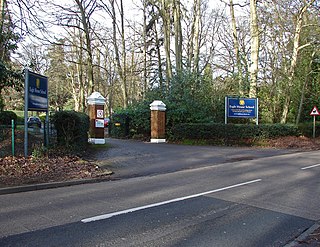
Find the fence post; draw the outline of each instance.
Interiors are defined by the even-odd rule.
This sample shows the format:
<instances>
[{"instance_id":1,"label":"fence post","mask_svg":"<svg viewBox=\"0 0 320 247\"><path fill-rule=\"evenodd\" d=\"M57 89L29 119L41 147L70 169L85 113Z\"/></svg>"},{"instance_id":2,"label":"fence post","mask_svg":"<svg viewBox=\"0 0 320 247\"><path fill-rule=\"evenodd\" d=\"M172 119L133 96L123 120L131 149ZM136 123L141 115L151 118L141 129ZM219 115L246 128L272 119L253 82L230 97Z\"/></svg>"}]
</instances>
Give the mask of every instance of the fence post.
<instances>
[{"instance_id":1,"label":"fence post","mask_svg":"<svg viewBox=\"0 0 320 247\"><path fill-rule=\"evenodd\" d=\"M15 145L15 140L14 136L15 132L14 134L14 129L15 125L14 127L15 123L14 125L14 120L13 118L11 122L12 132L12 156L16 155L15 154L15 147L14 143Z\"/></svg>"}]
</instances>

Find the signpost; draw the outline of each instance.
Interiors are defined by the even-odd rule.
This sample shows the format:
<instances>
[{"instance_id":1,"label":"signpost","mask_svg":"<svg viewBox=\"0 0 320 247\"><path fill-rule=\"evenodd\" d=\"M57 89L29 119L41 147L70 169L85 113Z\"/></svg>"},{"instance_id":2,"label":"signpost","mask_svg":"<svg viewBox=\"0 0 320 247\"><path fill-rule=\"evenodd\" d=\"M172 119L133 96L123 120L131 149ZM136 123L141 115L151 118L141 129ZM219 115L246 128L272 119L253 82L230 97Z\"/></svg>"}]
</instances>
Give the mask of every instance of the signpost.
<instances>
[{"instance_id":1,"label":"signpost","mask_svg":"<svg viewBox=\"0 0 320 247\"><path fill-rule=\"evenodd\" d=\"M313 138L315 138L316 121L316 116L320 116L320 113L317 107L315 105L310 113L310 116L313 116Z\"/></svg>"},{"instance_id":2,"label":"signpost","mask_svg":"<svg viewBox=\"0 0 320 247\"><path fill-rule=\"evenodd\" d=\"M24 120L24 132L25 130L24 137L24 154L26 158L28 154L28 128L27 123L28 115L28 111L35 111L46 112L46 123L48 123L48 79L47 77L32 72L27 69L25 71L25 97ZM45 142L48 144L48 135L47 133ZM48 124L44 125L48 128ZM44 131L48 131L45 128Z\"/></svg>"},{"instance_id":3,"label":"signpost","mask_svg":"<svg viewBox=\"0 0 320 247\"><path fill-rule=\"evenodd\" d=\"M227 124L227 119L230 118L256 118L256 123L258 126L258 98L246 98L226 97L225 100L225 124Z\"/></svg>"}]
</instances>

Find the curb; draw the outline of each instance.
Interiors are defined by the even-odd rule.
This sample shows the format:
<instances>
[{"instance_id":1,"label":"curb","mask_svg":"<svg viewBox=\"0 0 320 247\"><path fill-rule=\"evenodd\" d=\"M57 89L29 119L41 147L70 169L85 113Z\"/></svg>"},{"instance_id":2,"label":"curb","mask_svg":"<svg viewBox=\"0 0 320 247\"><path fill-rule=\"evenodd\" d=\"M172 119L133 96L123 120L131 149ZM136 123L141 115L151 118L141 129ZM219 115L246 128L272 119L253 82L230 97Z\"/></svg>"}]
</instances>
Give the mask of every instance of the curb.
<instances>
[{"instance_id":1,"label":"curb","mask_svg":"<svg viewBox=\"0 0 320 247\"><path fill-rule=\"evenodd\" d=\"M320 227L320 224L316 223L315 224L305 231L299 236L291 242L285 245L284 247L296 247L294 246L298 247L301 243L303 241L307 239L310 234L311 234Z\"/></svg>"},{"instance_id":2,"label":"curb","mask_svg":"<svg viewBox=\"0 0 320 247\"><path fill-rule=\"evenodd\" d=\"M0 188L0 195L10 194L17 193L32 191L50 189L69 186L85 184L103 182L112 180L110 176L111 174L107 177L99 178L87 179L83 179L67 181L60 182L44 183L30 185L20 186L10 187Z\"/></svg>"}]
</instances>

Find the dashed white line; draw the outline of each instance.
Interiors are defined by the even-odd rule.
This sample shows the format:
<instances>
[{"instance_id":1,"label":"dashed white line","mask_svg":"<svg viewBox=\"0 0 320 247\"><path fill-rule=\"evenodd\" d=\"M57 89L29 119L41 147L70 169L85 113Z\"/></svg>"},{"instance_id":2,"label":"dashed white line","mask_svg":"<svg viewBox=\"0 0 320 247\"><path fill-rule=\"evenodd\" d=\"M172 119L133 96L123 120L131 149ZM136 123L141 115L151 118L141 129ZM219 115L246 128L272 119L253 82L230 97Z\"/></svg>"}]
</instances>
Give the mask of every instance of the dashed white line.
<instances>
[{"instance_id":1,"label":"dashed white line","mask_svg":"<svg viewBox=\"0 0 320 247\"><path fill-rule=\"evenodd\" d=\"M317 165L313 165L301 168L301 170L311 169L312 168L320 166L320 164L315 164Z\"/></svg>"},{"instance_id":2,"label":"dashed white line","mask_svg":"<svg viewBox=\"0 0 320 247\"><path fill-rule=\"evenodd\" d=\"M233 185L213 190L204 192L198 194L190 195L185 197L177 198L161 202L133 208L121 211L101 215L83 219L80 221L83 223L87 223L110 218L114 216L116 216L124 214L138 211L154 207L165 205L170 203L177 202L185 200L202 196L213 193L215 193L234 188L262 181L262 179L255 179L257 180L253 180Z\"/></svg>"}]
</instances>

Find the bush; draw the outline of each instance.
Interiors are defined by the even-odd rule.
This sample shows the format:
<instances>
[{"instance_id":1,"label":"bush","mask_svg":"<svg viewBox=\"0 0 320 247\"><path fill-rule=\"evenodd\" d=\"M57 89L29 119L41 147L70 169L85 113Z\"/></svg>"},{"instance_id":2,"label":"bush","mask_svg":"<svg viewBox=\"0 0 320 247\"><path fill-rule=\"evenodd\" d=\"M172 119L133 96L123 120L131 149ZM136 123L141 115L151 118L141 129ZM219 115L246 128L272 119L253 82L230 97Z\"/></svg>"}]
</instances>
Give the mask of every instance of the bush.
<instances>
[{"instance_id":1,"label":"bush","mask_svg":"<svg viewBox=\"0 0 320 247\"><path fill-rule=\"evenodd\" d=\"M61 111L55 113L52 118L52 121L57 131L57 138L58 144L64 146L69 147L75 150L82 150L86 148L88 143L89 119L88 115L84 113L77 112L73 111Z\"/></svg>"},{"instance_id":2,"label":"bush","mask_svg":"<svg viewBox=\"0 0 320 247\"><path fill-rule=\"evenodd\" d=\"M139 137L143 139L150 137L150 117L151 115L150 110L150 106L149 106L151 102L144 101L135 104L131 106L124 110L117 111L117 113L111 116L111 123L109 126L109 132L112 137L119 138Z\"/></svg>"},{"instance_id":3,"label":"bush","mask_svg":"<svg viewBox=\"0 0 320 247\"><path fill-rule=\"evenodd\" d=\"M128 113L120 113L118 114L113 114L111 117L111 121L109 124L109 132L112 137L119 138L128 138L129 136L129 130L130 118Z\"/></svg>"},{"instance_id":4,"label":"bush","mask_svg":"<svg viewBox=\"0 0 320 247\"><path fill-rule=\"evenodd\" d=\"M299 128L302 134L303 135L309 137L313 137L313 122L305 122L307 123L303 123L299 124ZM320 123L316 123L316 126L315 131L316 137L319 137L320 135Z\"/></svg>"},{"instance_id":5,"label":"bush","mask_svg":"<svg viewBox=\"0 0 320 247\"><path fill-rule=\"evenodd\" d=\"M16 126L17 120L17 116L14 112L10 111L3 111L1 112L0 113L0 125L4 125L11 126L11 122L13 118L14 121Z\"/></svg>"},{"instance_id":6,"label":"bush","mask_svg":"<svg viewBox=\"0 0 320 247\"><path fill-rule=\"evenodd\" d=\"M298 128L294 125L271 124L261 125L248 125L236 124L238 125L228 124L229 125L213 123L211 124L179 124L175 126L171 129L171 139L176 140L182 140L186 139L197 140L202 140L219 139L225 142L232 141L236 140L236 141L248 139L252 139L253 140L271 138L285 136L298 136L301 134Z\"/></svg>"}]
</instances>

